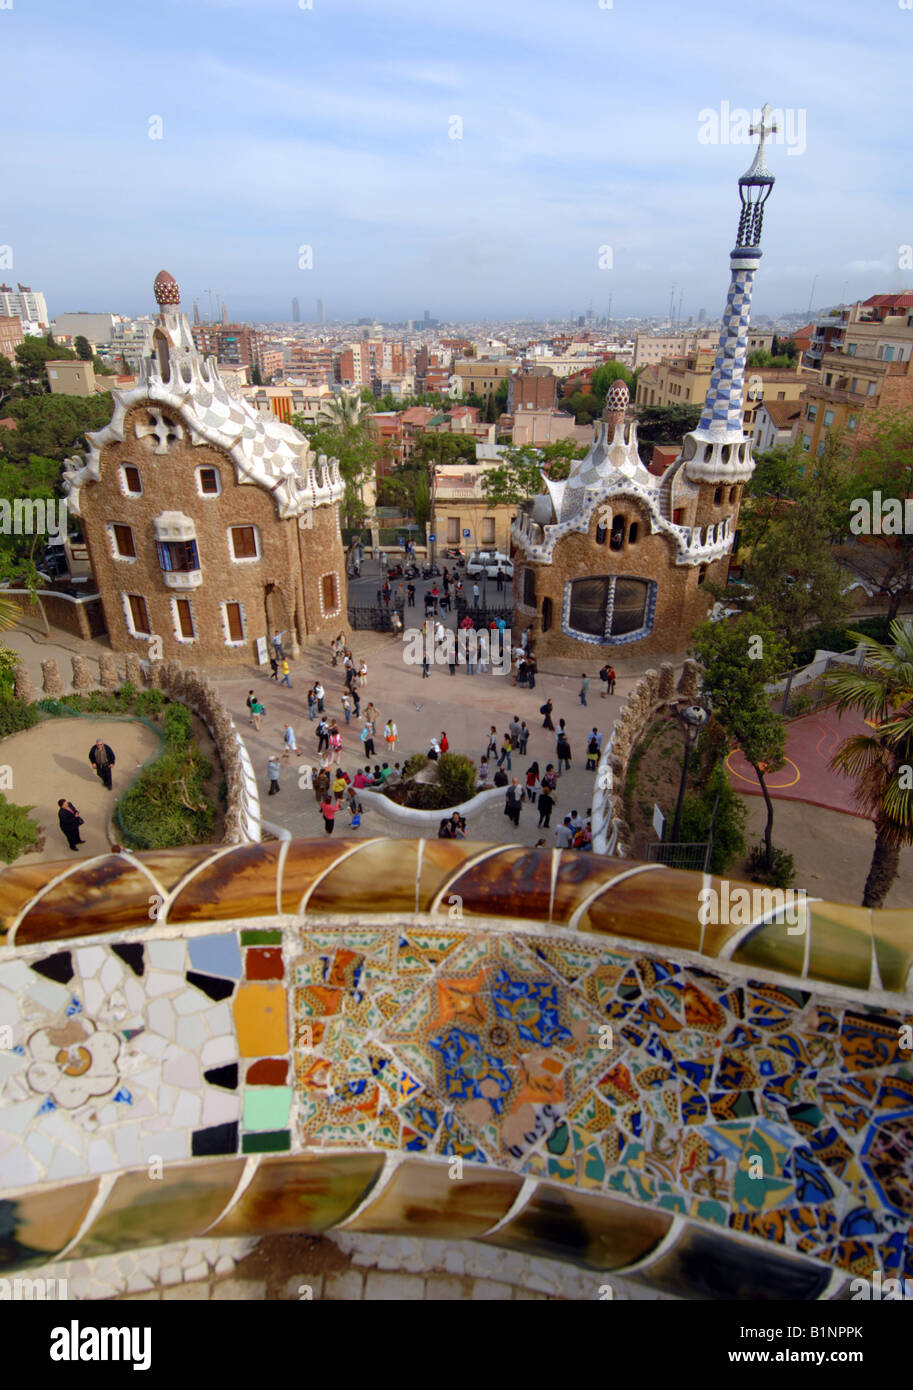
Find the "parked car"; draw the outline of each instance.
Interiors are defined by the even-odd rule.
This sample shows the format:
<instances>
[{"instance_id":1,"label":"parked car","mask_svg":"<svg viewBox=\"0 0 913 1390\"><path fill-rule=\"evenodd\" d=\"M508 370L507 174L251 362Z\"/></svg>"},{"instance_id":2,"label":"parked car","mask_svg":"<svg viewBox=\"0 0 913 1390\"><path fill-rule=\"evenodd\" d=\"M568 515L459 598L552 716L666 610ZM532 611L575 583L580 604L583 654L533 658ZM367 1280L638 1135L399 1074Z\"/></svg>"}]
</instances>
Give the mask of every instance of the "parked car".
<instances>
[{"instance_id":1,"label":"parked car","mask_svg":"<svg viewBox=\"0 0 913 1390\"><path fill-rule=\"evenodd\" d=\"M466 567L466 572L469 577L485 576L490 579L496 579L499 568L505 578L513 579L513 564L508 556L495 550L478 550L473 552Z\"/></svg>"}]
</instances>

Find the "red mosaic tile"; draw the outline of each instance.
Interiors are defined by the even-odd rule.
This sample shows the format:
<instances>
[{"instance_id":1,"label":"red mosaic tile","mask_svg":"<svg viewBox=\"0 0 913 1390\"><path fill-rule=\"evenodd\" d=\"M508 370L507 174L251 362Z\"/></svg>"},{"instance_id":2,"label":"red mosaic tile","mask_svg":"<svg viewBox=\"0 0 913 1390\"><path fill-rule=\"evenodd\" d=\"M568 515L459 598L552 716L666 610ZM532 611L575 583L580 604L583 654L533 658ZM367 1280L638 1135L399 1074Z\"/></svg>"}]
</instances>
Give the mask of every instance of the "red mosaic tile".
<instances>
[{"instance_id":1,"label":"red mosaic tile","mask_svg":"<svg viewBox=\"0 0 913 1390\"><path fill-rule=\"evenodd\" d=\"M281 980L284 976L283 960L281 948L258 948L246 949L245 976L248 980Z\"/></svg>"},{"instance_id":2,"label":"red mosaic tile","mask_svg":"<svg viewBox=\"0 0 913 1390\"><path fill-rule=\"evenodd\" d=\"M288 1062L281 1058L266 1058L254 1062L248 1069L246 1076L246 1083L250 1085L285 1085L288 1073Z\"/></svg>"}]
</instances>

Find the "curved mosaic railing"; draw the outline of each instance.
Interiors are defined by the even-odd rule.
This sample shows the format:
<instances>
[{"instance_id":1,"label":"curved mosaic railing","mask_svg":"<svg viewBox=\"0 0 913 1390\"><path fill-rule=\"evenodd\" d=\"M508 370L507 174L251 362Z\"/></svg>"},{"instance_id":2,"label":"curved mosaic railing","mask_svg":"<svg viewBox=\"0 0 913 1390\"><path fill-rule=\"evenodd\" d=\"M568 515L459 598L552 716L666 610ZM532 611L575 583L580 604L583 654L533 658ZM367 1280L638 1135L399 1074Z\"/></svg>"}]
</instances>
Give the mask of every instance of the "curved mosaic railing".
<instances>
[{"instance_id":1,"label":"curved mosaic railing","mask_svg":"<svg viewBox=\"0 0 913 1390\"><path fill-rule=\"evenodd\" d=\"M325 839L107 856L83 863L20 865L0 875L0 1205L0 1260L11 1269L199 1236L356 1230L482 1241L570 1261L595 1272L615 1272L683 1297L769 1299L845 1297L850 1278L911 1276L913 1085L910 1063L913 914L809 902L791 923L783 912L742 920L743 886L656 866L581 854L470 842Z\"/></svg>"}]
</instances>

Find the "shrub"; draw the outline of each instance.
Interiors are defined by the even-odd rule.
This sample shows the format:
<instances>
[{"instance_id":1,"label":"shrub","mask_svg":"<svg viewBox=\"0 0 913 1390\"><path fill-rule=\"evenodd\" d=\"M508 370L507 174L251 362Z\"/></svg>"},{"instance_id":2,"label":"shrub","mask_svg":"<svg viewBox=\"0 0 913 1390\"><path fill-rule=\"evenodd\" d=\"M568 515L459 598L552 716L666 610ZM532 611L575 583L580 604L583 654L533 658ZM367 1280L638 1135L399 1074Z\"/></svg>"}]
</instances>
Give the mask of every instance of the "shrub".
<instances>
[{"instance_id":1,"label":"shrub","mask_svg":"<svg viewBox=\"0 0 913 1390\"><path fill-rule=\"evenodd\" d=\"M22 661L22 657L15 651L11 649L4 644L0 643L0 692L12 694L14 686L16 668Z\"/></svg>"},{"instance_id":2,"label":"shrub","mask_svg":"<svg viewBox=\"0 0 913 1390\"><path fill-rule=\"evenodd\" d=\"M747 820L747 809L743 799L730 783L723 763L719 761L703 788L699 792L685 795L680 834L682 842L695 843L706 841L710 838L710 826L713 821L713 842L709 866L711 873L722 874L736 859L741 860L745 852L744 828Z\"/></svg>"},{"instance_id":3,"label":"shrub","mask_svg":"<svg viewBox=\"0 0 913 1390\"><path fill-rule=\"evenodd\" d=\"M166 698L164 692L156 688L141 691L136 697L134 705L134 712L137 716L155 719L161 712L166 702Z\"/></svg>"},{"instance_id":4,"label":"shrub","mask_svg":"<svg viewBox=\"0 0 913 1390\"><path fill-rule=\"evenodd\" d=\"M21 730L30 728L39 722L39 711L35 705L30 705L12 696L3 694L0 698L0 736L11 734Z\"/></svg>"},{"instance_id":5,"label":"shrub","mask_svg":"<svg viewBox=\"0 0 913 1390\"><path fill-rule=\"evenodd\" d=\"M417 753L410 756L403 765L403 779L415 776L430 761L426 754Z\"/></svg>"},{"instance_id":6,"label":"shrub","mask_svg":"<svg viewBox=\"0 0 913 1390\"><path fill-rule=\"evenodd\" d=\"M117 815L126 840L137 849L153 849L205 842L214 822L215 808L203 787L212 770L210 762L194 749L170 748L154 763L143 771L120 801Z\"/></svg>"},{"instance_id":7,"label":"shrub","mask_svg":"<svg viewBox=\"0 0 913 1390\"><path fill-rule=\"evenodd\" d=\"M137 696L137 687L129 681L124 681L116 693L120 706L125 712L131 709Z\"/></svg>"},{"instance_id":8,"label":"shrub","mask_svg":"<svg viewBox=\"0 0 913 1390\"><path fill-rule=\"evenodd\" d=\"M748 871L753 881L765 883L776 888L787 889L795 879L795 866L794 857L789 851L774 847L772 854L772 868L768 871L765 866L766 854L764 842L751 848L748 858Z\"/></svg>"},{"instance_id":9,"label":"shrub","mask_svg":"<svg viewBox=\"0 0 913 1390\"><path fill-rule=\"evenodd\" d=\"M185 705L177 703L171 703L165 711L163 719L163 732L166 749L185 750L190 748L192 741L192 715Z\"/></svg>"},{"instance_id":10,"label":"shrub","mask_svg":"<svg viewBox=\"0 0 913 1390\"><path fill-rule=\"evenodd\" d=\"M457 805L468 800L475 795L477 779L477 770L472 760L464 755L449 752L441 755L438 760L437 784L444 798L443 805Z\"/></svg>"},{"instance_id":11,"label":"shrub","mask_svg":"<svg viewBox=\"0 0 913 1390\"><path fill-rule=\"evenodd\" d=\"M39 838L39 828L29 817L29 813L36 808L29 806L23 806L10 803L4 795L0 792L0 859L9 865L27 850L35 846Z\"/></svg>"},{"instance_id":12,"label":"shrub","mask_svg":"<svg viewBox=\"0 0 913 1390\"><path fill-rule=\"evenodd\" d=\"M121 706L116 692L91 691L85 698L82 707L86 712L95 714L102 713L110 714L121 712Z\"/></svg>"}]
</instances>

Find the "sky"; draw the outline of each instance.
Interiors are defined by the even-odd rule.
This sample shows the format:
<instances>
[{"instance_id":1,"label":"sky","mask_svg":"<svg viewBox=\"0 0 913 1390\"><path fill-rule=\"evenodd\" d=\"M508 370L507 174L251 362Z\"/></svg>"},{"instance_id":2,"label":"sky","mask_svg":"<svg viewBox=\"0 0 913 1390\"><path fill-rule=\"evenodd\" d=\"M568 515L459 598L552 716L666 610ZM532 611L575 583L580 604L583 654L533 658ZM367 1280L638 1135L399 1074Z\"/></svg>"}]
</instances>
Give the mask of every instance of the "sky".
<instances>
[{"instance_id":1,"label":"sky","mask_svg":"<svg viewBox=\"0 0 913 1390\"><path fill-rule=\"evenodd\" d=\"M776 183L767 206L753 311L774 316L912 287L913 210L908 176L913 18L910 1L770 0L761 8L704 0L697 7L667 0L386 0L134 0L122 5L9 0L0 13L3 55L0 241L4 280L45 291L51 316L72 310L155 313L151 282L162 267L178 279L185 308L208 312L210 289L225 300L232 320L290 319L293 295L310 322L322 297L327 318L472 320L567 318L571 314L666 315L673 291L683 319L722 312L739 212L737 181L754 157L740 114L769 103L785 117L766 149Z\"/></svg>"}]
</instances>

